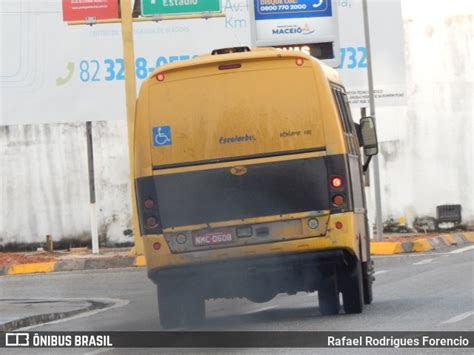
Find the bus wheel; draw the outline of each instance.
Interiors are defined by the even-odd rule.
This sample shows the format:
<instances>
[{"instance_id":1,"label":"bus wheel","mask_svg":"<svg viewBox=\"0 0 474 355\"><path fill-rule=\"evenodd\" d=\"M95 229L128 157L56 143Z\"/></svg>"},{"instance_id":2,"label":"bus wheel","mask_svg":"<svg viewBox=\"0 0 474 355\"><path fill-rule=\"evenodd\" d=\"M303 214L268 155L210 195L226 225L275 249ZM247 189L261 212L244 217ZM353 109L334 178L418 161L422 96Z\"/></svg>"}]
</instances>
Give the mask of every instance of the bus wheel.
<instances>
[{"instance_id":1,"label":"bus wheel","mask_svg":"<svg viewBox=\"0 0 474 355\"><path fill-rule=\"evenodd\" d=\"M363 285L363 280L361 263L358 260L350 272L345 280L342 290L343 298L343 304L344 310L346 314L352 314L361 313L363 309L364 298Z\"/></svg>"},{"instance_id":2,"label":"bus wheel","mask_svg":"<svg viewBox=\"0 0 474 355\"><path fill-rule=\"evenodd\" d=\"M202 323L205 319L205 302L204 298L198 295L193 295L191 292L188 297L184 297L185 301L184 323L187 325L190 325Z\"/></svg>"},{"instance_id":3,"label":"bus wheel","mask_svg":"<svg viewBox=\"0 0 474 355\"><path fill-rule=\"evenodd\" d=\"M336 280L336 274L324 280L321 286L318 290L318 296L320 312L323 315L334 315L339 313L340 308L339 293Z\"/></svg>"},{"instance_id":4,"label":"bus wheel","mask_svg":"<svg viewBox=\"0 0 474 355\"><path fill-rule=\"evenodd\" d=\"M373 260L368 260L367 262L363 262L362 264L363 282L364 304L368 305L372 303L373 299L373 294L372 287L374 279L373 272Z\"/></svg>"},{"instance_id":5,"label":"bus wheel","mask_svg":"<svg viewBox=\"0 0 474 355\"><path fill-rule=\"evenodd\" d=\"M178 327L183 324L184 319L183 318L184 314L182 305L179 301L177 295L168 287L164 284L160 284L157 288L158 304L159 315L161 324L164 329Z\"/></svg>"},{"instance_id":6,"label":"bus wheel","mask_svg":"<svg viewBox=\"0 0 474 355\"><path fill-rule=\"evenodd\" d=\"M181 326L184 322L184 309L182 303L178 294L168 285L164 283L160 283L157 287L158 305L159 314L160 322L163 328L175 328Z\"/></svg>"},{"instance_id":7,"label":"bus wheel","mask_svg":"<svg viewBox=\"0 0 474 355\"><path fill-rule=\"evenodd\" d=\"M178 290L165 283L163 283L158 286L158 305L161 324L163 328L175 328L181 326L196 324L204 321L205 317L205 301L203 297L189 290L181 288Z\"/></svg>"}]
</instances>

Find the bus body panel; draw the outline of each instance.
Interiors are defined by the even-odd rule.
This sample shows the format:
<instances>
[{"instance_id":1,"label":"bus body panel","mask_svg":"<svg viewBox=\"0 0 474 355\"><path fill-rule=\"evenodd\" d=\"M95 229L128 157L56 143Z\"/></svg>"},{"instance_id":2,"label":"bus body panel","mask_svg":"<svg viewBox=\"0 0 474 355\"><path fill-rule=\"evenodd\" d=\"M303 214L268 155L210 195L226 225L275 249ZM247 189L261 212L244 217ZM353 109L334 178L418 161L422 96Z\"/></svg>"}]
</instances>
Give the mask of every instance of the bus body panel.
<instances>
[{"instance_id":1,"label":"bus body panel","mask_svg":"<svg viewBox=\"0 0 474 355\"><path fill-rule=\"evenodd\" d=\"M188 71L192 73L167 73L165 81L152 83L148 89L150 97L159 97L161 100L149 100L150 127L168 126L171 130L172 143L152 150L153 166L186 165L201 161L203 162L240 157L255 156L324 147L324 134L320 116L317 87L313 79L311 67L298 68L292 59L285 60L279 60L281 67L272 68L273 61L258 63L242 63L242 68L222 72L216 64ZM180 110L175 109L180 104ZM275 106L276 101L281 105Z\"/></svg>"},{"instance_id":2,"label":"bus body panel","mask_svg":"<svg viewBox=\"0 0 474 355\"><path fill-rule=\"evenodd\" d=\"M345 94L335 72L308 56L293 52L269 50L259 50L249 53L206 56L161 67L143 83L137 104L134 145L134 172L137 204L149 275L153 281L164 283L201 278L209 289L200 296L207 298L244 296L258 300L267 299L250 294L254 272L272 285L270 292L312 291L321 286L316 282L306 282L300 271L311 272L316 265L329 274L336 271L345 279L348 265L369 260L369 239L359 149L351 117L350 127L340 99ZM299 275L286 291L282 271L286 268ZM225 283L230 273L243 282L241 289ZM342 178L343 186L329 186L333 177ZM210 285L205 283L208 271L214 270ZM251 236L239 237L239 230L251 231ZM342 205L332 202L339 194L343 197ZM153 201L153 207L145 207L147 199ZM218 286L223 284L228 291L219 290ZM158 221L149 227L150 218Z\"/></svg>"}]
</instances>

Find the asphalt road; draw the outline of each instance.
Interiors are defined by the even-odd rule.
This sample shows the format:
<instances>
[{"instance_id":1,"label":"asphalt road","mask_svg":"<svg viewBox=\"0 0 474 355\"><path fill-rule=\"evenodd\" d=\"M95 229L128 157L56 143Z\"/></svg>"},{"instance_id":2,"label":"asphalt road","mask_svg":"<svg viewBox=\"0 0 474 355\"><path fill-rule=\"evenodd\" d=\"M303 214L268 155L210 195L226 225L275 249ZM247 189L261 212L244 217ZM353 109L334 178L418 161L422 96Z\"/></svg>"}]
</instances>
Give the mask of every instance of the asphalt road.
<instances>
[{"instance_id":1,"label":"asphalt road","mask_svg":"<svg viewBox=\"0 0 474 355\"><path fill-rule=\"evenodd\" d=\"M315 331L348 330L392 331L396 330L437 331L474 331L474 246L463 247L430 253L375 257L376 279L374 286L374 303L364 309L364 313L357 315L345 315L342 310L339 316L321 316L318 309L317 294L298 293L294 296L280 295L269 303L257 304L242 299L207 301L207 321L202 325L190 330L277 330ZM161 330L157 314L156 290L153 284L147 279L145 269L115 269L107 271L70 272L0 278L0 298L71 298L78 299L110 298L118 302L114 308L86 313L78 317L36 327L28 330L49 331L145 331ZM414 349L415 352L432 353L432 349ZM210 351L183 351L178 352L208 353ZM286 350L268 350L269 354ZM112 350L112 352L129 353L124 350ZM79 353L97 352L83 350ZM141 349L133 353L147 352ZM373 349L377 354L381 349ZM255 353L255 349L246 352ZM258 353L267 353L263 349ZM441 350L433 352L447 353ZM367 348L362 353L368 353Z\"/></svg>"}]
</instances>

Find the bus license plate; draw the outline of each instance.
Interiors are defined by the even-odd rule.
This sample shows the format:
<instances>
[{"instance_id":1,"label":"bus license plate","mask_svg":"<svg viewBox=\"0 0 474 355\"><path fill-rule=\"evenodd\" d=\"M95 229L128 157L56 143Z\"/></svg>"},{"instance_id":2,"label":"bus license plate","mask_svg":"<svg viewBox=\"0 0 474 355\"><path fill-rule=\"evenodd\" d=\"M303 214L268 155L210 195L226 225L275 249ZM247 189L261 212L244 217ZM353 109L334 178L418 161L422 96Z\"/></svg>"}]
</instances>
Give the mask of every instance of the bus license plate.
<instances>
[{"instance_id":1,"label":"bus license plate","mask_svg":"<svg viewBox=\"0 0 474 355\"><path fill-rule=\"evenodd\" d=\"M204 231L193 232L192 237L193 235L193 240L194 246L203 246L221 244L228 243L233 241L231 229L220 229L222 230Z\"/></svg>"}]
</instances>

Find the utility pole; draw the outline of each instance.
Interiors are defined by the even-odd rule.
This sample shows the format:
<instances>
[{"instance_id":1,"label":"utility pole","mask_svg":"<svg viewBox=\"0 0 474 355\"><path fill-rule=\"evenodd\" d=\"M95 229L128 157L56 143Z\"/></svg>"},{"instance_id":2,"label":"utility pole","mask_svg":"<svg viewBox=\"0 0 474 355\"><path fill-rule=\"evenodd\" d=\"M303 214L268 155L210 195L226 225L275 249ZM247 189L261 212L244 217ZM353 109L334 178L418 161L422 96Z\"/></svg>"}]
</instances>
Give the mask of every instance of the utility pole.
<instances>
[{"instance_id":1,"label":"utility pole","mask_svg":"<svg viewBox=\"0 0 474 355\"><path fill-rule=\"evenodd\" d=\"M132 9L130 0L120 0L121 14L121 28L123 49L126 103L128 135L130 182L130 188L132 196L132 202L131 206L132 214L132 224L134 243L134 255L142 255L144 252L143 240L139 237L139 224L138 220L137 207L135 203L135 192L133 176L134 176L134 167L132 163L134 153L133 148L134 126L134 120L136 101L136 89L135 60L133 34Z\"/></svg>"},{"instance_id":2,"label":"utility pole","mask_svg":"<svg viewBox=\"0 0 474 355\"><path fill-rule=\"evenodd\" d=\"M97 224L96 201L95 186L94 167L93 148L92 125L90 121L87 121L86 124L87 147L88 165L89 185L90 201L90 221L91 229L92 251L93 254L99 254L99 247L98 228Z\"/></svg>"},{"instance_id":3,"label":"utility pole","mask_svg":"<svg viewBox=\"0 0 474 355\"><path fill-rule=\"evenodd\" d=\"M371 54L370 33L367 0L363 0L363 8L364 26L365 40L367 59L368 86L369 90L370 114L373 118L375 126L376 125L375 108L374 87L373 82L372 61ZM380 242L383 238L382 213L382 205L380 183L379 165L378 154L373 157L374 190L375 188L376 219L376 240Z\"/></svg>"}]
</instances>

